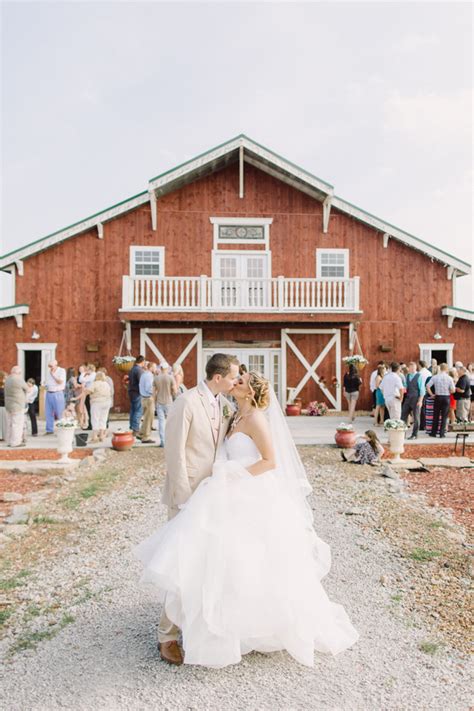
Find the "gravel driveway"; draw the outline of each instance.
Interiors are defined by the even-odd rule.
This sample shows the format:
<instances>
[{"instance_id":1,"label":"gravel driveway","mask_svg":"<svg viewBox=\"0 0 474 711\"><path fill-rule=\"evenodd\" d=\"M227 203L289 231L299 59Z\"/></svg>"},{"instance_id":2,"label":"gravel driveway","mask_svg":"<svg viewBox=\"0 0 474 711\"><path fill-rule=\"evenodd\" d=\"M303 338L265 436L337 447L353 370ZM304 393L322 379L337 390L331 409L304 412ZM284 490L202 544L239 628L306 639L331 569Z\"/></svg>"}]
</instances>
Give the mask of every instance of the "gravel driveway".
<instances>
[{"instance_id":1,"label":"gravel driveway","mask_svg":"<svg viewBox=\"0 0 474 711\"><path fill-rule=\"evenodd\" d=\"M56 709L99 710L201 709L218 710L291 709L384 711L405 709L462 710L469 708L469 669L465 655L446 646L434 656L420 650L418 646L432 634L423 621L399 611L392 600L397 587L380 581L406 580L405 561L387 541L359 526L356 515L346 515L351 496L350 485L343 497L330 483L339 465L318 463L318 456L307 457L309 472L318 494L313 497L317 532L332 548L333 566L323 585L332 599L343 604L362 638L354 647L335 658L317 655L314 669L304 668L285 653L249 654L239 665L220 670L168 666L158 660L155 635L159 611L151 590L138 588L139 564L131 557L131 548L164 520L164 511L159 503L162 478L162 453L155 450L141 451L135 459L127 458L128 476L106 494L85 499L81 506L66 515L77 523L53 552L43 553L20 591L24 606L50 607L31 623L41 630L55 624L64 626L58 634L12 655L7 652L22 633L14 626L2 643L6 658L1 685L0 708L15 711Z\"/></svg>"}]
</instances>

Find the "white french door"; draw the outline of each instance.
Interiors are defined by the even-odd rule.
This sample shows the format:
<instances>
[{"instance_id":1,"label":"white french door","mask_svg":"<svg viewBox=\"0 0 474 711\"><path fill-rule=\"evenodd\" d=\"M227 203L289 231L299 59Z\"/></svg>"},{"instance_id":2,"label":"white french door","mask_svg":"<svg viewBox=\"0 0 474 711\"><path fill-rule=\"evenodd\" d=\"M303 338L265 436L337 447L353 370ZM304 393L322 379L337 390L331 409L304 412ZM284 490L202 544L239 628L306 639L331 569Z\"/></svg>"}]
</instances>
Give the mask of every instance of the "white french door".
<instances>
[{"instance_id":1,"label":"white french door","mask_svg":"<svg viewBox=\"0 0 474 711\"><path fill-rule=\"evenodd\" d=\"M214 253L213 270L213 307L218 308L255 309L268 307L270 293L269 270L269 253L250 251L241 252L220 250Z\"/></svg>"},{"instance_id":2,"label":"white french door","mask_svg":"<svg viewBox=\"0 0 474 711\"><path fill-rule=\"evenodd\" d=\"M278 398L280 394L280 348L270 349L258 348L254 349L248 348L242 349L217 348L213 349L204 349L203 352L204 363L206 363L214 353L218 352L236 356L240 362L246 366L248 371L253 370L258 371L271 382Z\"/></svg>"}]
</instances>

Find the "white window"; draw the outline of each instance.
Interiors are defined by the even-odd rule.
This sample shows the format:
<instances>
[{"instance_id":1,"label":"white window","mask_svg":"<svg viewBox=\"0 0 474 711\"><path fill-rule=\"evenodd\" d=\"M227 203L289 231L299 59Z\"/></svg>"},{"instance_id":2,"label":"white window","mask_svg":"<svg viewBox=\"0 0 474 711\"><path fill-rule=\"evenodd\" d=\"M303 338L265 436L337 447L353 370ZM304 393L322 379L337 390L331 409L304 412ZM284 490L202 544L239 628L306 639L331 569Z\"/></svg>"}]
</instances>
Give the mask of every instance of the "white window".
<instances>
[{"instance_id":1,"label":"white window","mask_svg":"<svg viewBox=\"0 0 474 711\"><path fill-rule=\"evenodd\" d=\"M163 277L165 273L164 268L164 247L134 246L130 248L130 272L132 277Z\"/></svg>"},{"instance_id":2,"label":"white window","mask_svg":"<svg viewBox=\"0 0 474 711\"><path fill-rule=\"evenodd\" d=\"M349 277L349 249L316 249L316 272L317 278L331 278L336 279Z\"/></svg>"},{"instance_id":3,"label":"white window","mask_svg":"<svg viewBox=\"0 0 474 711\"><path fill-rule=\"evenodd\" d=\"M262 250L261 252L250 250L241 252L236 250L230 252L216 249L213 253L213 303L216 308L235 308L239 309L264 308L268 305L270 297L270 282L268 278L270 271L270 254Z\"/></svg>"},{"instance_id":4,"label":"white window","mask_svg":"<svg viewBox=\"0 0 474 711\"><path fill-rule=\"evenodd\" d=\"M241 218L211 217L210 221L213 226L214 246L215 251L220 245L235 244L247 244L262 245L267 251L269 248L269 231L273 218Z\"/></svg>"}]
</instances>

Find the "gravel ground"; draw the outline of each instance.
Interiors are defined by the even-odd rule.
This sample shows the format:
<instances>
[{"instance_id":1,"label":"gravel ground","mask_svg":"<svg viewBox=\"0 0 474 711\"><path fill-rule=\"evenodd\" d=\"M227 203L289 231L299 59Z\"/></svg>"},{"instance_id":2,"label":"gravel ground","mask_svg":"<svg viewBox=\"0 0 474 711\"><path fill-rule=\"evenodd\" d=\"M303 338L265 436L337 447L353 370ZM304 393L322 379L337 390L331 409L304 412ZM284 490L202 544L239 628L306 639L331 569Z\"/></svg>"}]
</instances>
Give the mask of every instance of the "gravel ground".
<instances>
[{"instance_id":1,"label":"gravel ground","mask_svg":"<svg viewBox=\"0 0 474 711\"><path fill-rule=\"evenodd\" d=\"M137 587L140 565L131 557L131 548L164 520L165 513L159 502L162 479L162 453L155 449L123 455L110 454L103 466L123 468L107 494L83 496L79 505L62 502L59 493L55 502L50 502L48 513L64 523L63 535L54 532L48 549L31 545L36 557L24 575L23 585L5 594L14 596L18 604L1 646L5 659L1 688L0 707L11 711L69 709L89 711L95 709L144 711L152 709L257 710L293 709L386 711L407 709L464 710L469 708L469 669L466 655L443 642L433 655L420 650L420 645L436 641L426 620L396 603L400 587L410 587L410 573L407 563L388 539L360 524L360 511L352 508L359 482L348 478L344 488L333 486L345 470L333 456L315 448L302 448L315 491L313 502L317 532L332 548L333 568L323 583L332 600L342 603L362 637L354 647L335 658L316 655L314 670L303 667L286 654L249 654L239 665L220 670L187 667L173 668L159 661L156 648L156 626L160 611L151 590ZM86 464L77 471L79 479L92 475Z\"/></svg>"}]
</instances>

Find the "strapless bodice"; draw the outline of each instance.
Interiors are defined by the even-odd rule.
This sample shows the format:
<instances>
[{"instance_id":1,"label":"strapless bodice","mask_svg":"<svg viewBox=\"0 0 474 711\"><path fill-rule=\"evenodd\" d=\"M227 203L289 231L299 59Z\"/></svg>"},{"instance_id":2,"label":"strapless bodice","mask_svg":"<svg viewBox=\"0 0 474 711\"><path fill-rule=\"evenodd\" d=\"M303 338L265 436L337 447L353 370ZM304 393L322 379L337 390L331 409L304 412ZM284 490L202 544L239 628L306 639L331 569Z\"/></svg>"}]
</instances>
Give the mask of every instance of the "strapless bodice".
<instances>
[{"instance_id":1,"label":"strapless bodice","mask_svg":"<svg viewBox=\"0 0 474 711\"><path fill-rule=\"evenodd\" d=\"M237 432L225 440L225 448L227 459L236 461L245 466L252 464L261 459L261 456L258 449L250 436L242 432Z\"/></svg>"}]
</instances>

